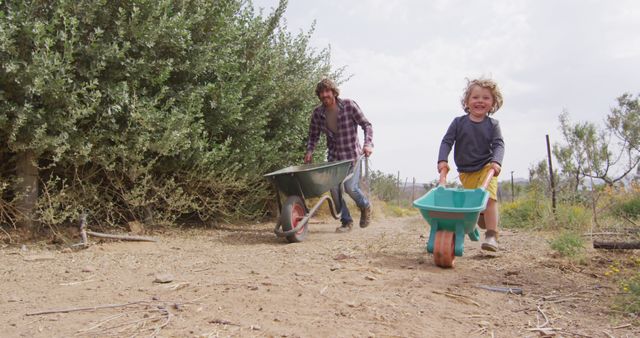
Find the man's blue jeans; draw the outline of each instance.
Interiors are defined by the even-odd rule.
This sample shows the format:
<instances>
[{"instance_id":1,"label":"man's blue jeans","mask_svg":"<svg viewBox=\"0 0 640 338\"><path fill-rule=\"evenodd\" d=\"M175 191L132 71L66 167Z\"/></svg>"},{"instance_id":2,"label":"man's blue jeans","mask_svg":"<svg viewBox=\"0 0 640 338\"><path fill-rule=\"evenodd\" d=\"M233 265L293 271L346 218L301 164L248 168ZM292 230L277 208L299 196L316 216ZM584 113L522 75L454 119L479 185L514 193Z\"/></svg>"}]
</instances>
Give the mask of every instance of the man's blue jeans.
<instances>
[{"instance_id":1,"label":"man's blue jeans","mask_svg":"<svg viewBox=\"0 0 640 338\"><path fill-rule=\"evenodd\" d=\"M369 206L369 202L360 188L359 184L362 168L362 161L355 160L350 170L354 174L351 178L345 182L344 186L347 193L355 202L357 206L361 209ZM333 197L338 191L339 200L341 207L341 220L342 226L353 222L350 212L342 195L336 187L332 192Z\"/></svg>"}]
</instances>

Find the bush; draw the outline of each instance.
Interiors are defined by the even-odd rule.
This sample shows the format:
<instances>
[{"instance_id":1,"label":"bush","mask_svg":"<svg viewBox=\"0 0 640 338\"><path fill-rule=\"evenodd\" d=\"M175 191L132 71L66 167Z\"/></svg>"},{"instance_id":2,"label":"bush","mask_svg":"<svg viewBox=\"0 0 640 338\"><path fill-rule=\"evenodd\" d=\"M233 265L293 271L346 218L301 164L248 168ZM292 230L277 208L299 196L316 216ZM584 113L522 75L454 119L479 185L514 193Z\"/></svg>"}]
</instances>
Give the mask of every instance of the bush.
<instances>
[{"instance_id":1,"label":"bush","mask_svg":"<svg viewBox=\"0 0 640 338\"><path fill-rule=\"evenodd\" d=\"M624 217L632 219L637 219L640 215L640 195L635 195L628 199L614 204L612 207L613 214L620 217Z\"/></svg>"},{"instance_id":2,"label":"bush","mask_svg":"<svg viewBox=\"0 0 640 338\"><path fill-rule=\"evenodd\" d=\"M520 229L536 228L540 226L540 221L544 217L539 204L537 201L530 199L525 199L523 200L518 200L514 202L500 203L500 224L507 228L522 228Z\"/></svg>"},{"instance_id":3,"label":"bush","mask_svg":"<svg viewBox=\"0 0 640 338\"><path fill-rule=\"evenodd\" d=\"M168 0L116 0L40 1L0 1L0 158L0 182L39 181L41 186L26 192L18 184L1 188L0 223L15 223L15 218L28 212L35 224L54 225L75 220L80 211L89 210L94 222L102 224L122 224L133 219L172 222L180 217L213 218L260 217L270 194L262 174L301 160L310 111L318 102L314 92L315 83L323 76L332 76L339 82L340 72L331 72L328 50L317 51L309 46L310 33L290 35L281 20L287 3L283 0L275 10L267 15L255 12L250 1Z\"/></svg>"},{"instance_id":4,"label":"bush","mask_svg":"<svg viewBox=\"0 0 640 338\"><path fill-rule=\"evenodd\" d=\"M564 257L575 258L581 257L583 253L584 249L585 240L578 234L571 232L563 232L554 239L550 241L550 247Z\"/></svg>"},{"instance_id":5,"label":"bush","mask_svg":"<svg viewBox=\"0 0 640 338\"><path fill-rule=\"evenodd\" d=\"M591 211L590 211L580 204L576 205L561 204L556 207L555 224L556 228L563 229L569 229L576 230L583 229L590 225L592 216ZM550 215L551 217L554 215Z\"/></svg>"},{"instance_id":6,"label":"bush","mask_svg":"<svg viewBox=\"0 0 640 338\"><path fill-rule=\"evenodd\" d=\"M620 274L620 278L619 282L620 288L620 295L615 299L614 308L625 313L629 313L636 314L640 313L640 272L637 271L640 267L640 257L635 256L626 262L617 262L613 265L609 267L609 271L606 272L605 275L614 277Z\"/></svg>"}]
</instances>

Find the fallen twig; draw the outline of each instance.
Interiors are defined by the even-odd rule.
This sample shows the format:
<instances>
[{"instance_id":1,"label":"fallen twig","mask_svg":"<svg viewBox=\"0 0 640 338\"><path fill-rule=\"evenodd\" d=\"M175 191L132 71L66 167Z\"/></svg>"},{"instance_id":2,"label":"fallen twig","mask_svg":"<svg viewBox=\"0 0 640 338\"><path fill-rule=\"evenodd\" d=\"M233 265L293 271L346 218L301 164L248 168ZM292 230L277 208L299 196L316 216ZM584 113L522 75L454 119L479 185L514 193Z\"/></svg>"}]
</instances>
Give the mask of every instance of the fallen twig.
<instances>
[{"instance_id":1,"label":"fallen twig","mask_svg":"<svg viewBox=\"0 0 640 338\"><path fill-rule=\"evenodd\" d=\"M611 329L615 329L613 330L618 329L625 328L630 326L633 324L628 323L627 324L623 324L615 327L611 327Z\"/></svg>"},{"instance_id":2,"label":"fallen twig","mask_svg":"<svg viewBox=\"0 0 640 338\"><path fill-rule=\"evenodd\" d=\"M105 238L122 240L129 241L157 242L157 240L153 238L142 236L119 235L115 235L97 232L87 230L87 224L86 217L87 219L87 214L83 212L80 217L80 224L79 224L82 241L79 243L73 244L72 247L82 246L86 248L89 244L88 239L88 235L101 238Z\"/></svg>"},{"instance_id":3,"label":"fallen twig","mask_svg":"<svg viewBox=\"0 0 640 338\"><path fill-rule=\"evenodd\" d=\"M77 281L75 282L61 283L58 285L65 286L70 286L75 285L92 282L96 281L96 279L87 279L89 280Z\"/></svg>"},{"instance_id":4,"label":"fallen twig","mask_svg":"<svg viewBox=\"0 0 640 338\"><path fill-rule=\"evenodd\" d=\"M562 332L564 332L571 335L576 336L588 338L592 338L592 336L586 335L572 331L565 330Z\"/></svg>"},{"instance_id":5,"label":"fallen twig","mask_svg":"<svg viewBox=\"0 0 640 338\"><path fill-rule=\"evenodd\" d=\"M234 323L226 320L218 319L214 319L210 321L209 322L209 323L214 324L230 325L235 326L241 326L240 324Z\"/></svg>"},{"instance_id":6,"label":"fallen twig","mask_svg":"<svg viewBox=\"0 0 640 338\"><path fill-rule=\"evenodd\" d=\"M545 321L542 325L538 325L538 328L544 328L548 323L549 325L549 320L545 313L544 313L539 305L537 307L538 312L540 312L545 320Z\"/></svg>"},{"instance_id":7,"label":"fallen twig","mask_svg":"<svg viewBox=\"0 0 640 338\"><path fill-rule=\"evenodd\" d=\"M136 241L157 242L157 240L153 238L141 236L119 235L115 235L102 233L91 231L86 231L87 234L93 236L102 238L119 239L121 240Z\"/></svg>"},{"instance_id":8,"label":"fallen twig","mask_svg":"<svg viewBox=\"0 0 640 338\"><path fill-rule=\"evenodd\" d=\"M530 328L526 330L531 331L536 331L541 333L545 335L551 335L549 336L555 335L557 331L561 331L561 329L559 328L550 328L538 327L536 328Z\"/></svg>"},{"instance_id":9,"label":"fallen twig","mask_svg":"<svg viewBox=\"0 0 640 338\"><path fill-rule=\"evenodd\" d=\"M625 216L622 216L622 218L623 218L634 225L635 226L636 226L637 228L638 224L634 222L629 218ZM639 229L634 229L635 232L639 231L637 230Z\"/></svg>"},{"instance_id":10,"label":"fallen twig","mask_svg":"<svg viewBox=\"0 0 640 338\"><path fill-rule=\"evenodd\" d=\"M567 301L580 300L584 300L584 298L576 297L566 297L568 298L559 299L551 301L546 301L544 302L552 304L556 303L559 303Z\"/></svg>"},{"instance_id":11,"label":"fallen twig","mask_svg":"<svg viewBox=\"0 0 640 338\"><path fill-rule=\"evenodd\" d=\"M77 335L91 331L109 322L110 321L117 319L125 315L124 313L120 313L110 317L87 329L77 331L76 335Z\"/></svg>"},{"instance_id":12,"label":"fallen twig","mask_svg":"<svg viewBox=\"0 0 640 338\"><path fill-rule=\"evenodd\" d=\"M9 244L13 243L13 241L11 235L1 226L0 225L0 230L2 230L2 232L3 232L8 236L9 240Z\"/></svg>"},{"instance_id":13,"label":"fallen twig","mask_svg":"<svg viewBox=\"0 0 640 338\"><path fill-rule=\"evenodd\" d=\"M115 308L120 307L124 307L137 304L147 303L147 301L138 301L134 302L120 304L116 304L102 305L91 307L74 308L62 309L47 310L38 312L28 313L27 312L26 316L31 316L48 314L59 313L68 313L73 312L90 311L94 311L98 309Z\"/></svg>"},{"instance_id":14,"label":"fallen twig","mask_svg":"<svg viewBox=\"0 0 640 338\"><path fill-rule=\"evenodd\" d=\"M465 303L474 305L478 307L481 307L481 305L468 297L463 295L455 294L446 292L432 291L433 293L438 294L444 295L444 296L463 301Z\"/></svg>"},{"instance_id":15,"label":"fallen twig","mask_svg":"<svg viewBox=\"0 0 640 338\"><path fill-rule=\"evenodd\" d=\"M524 291L520 288L502 287L498 287L481 285L477 285L476 287L490 291L499 292L510 294L515 294L522 295Z\"/></svg>"},{"instance_id":16,"label":"fallen twig","mask_svg":"<svg viewBox=\"0 0 640 338\"><path fill-rule=\"evenodd\" d=\"M156 337L158 333L159 333L161 329L168 325L173 316L170 311L169 311L164 307L158 307L161 313L162 313L167 316L165 322L160 325L156 327L152 335L150 336L155 337Z\"/></svg>"}]
</instances>

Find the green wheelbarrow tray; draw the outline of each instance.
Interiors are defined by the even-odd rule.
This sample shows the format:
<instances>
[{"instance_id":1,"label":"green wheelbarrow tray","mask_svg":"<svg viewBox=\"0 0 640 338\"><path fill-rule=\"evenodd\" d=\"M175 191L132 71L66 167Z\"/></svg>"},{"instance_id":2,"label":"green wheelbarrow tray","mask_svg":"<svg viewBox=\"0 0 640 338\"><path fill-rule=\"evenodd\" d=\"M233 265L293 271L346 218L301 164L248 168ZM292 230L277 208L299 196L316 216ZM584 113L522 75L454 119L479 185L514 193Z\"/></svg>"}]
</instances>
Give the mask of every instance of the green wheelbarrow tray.
<instances>
[{"instance_id":1,"label":"green wheelbarrow tray","mask_svg":"<svg viewBox=\"0 0 640 338\"><path fill-rule=\"evenodd\" d=\"M431 190L426 194L413 202L414 207L418 208L424 218L431 226L429 238L427 245L427 251L433 254L435 264L444 268L449 268L454 266L456 256L462 256L464 251L464 239L467 234L472 241L479 241L480 235L476 225L481 214L486 208L490 194L487 189L494 174L494 169L490 169L481 187L477 189L445 188L446 178L448 167L440 170L439 186Z\"/></svg>"},{"instance_id":2,"label":"green wheelbarrow tray","mask_svg":"<svg viewBox=\"0 0 640 338\"><path fill-rule=\"evenodd\" d=\"M418 208L423 217L431 226L427 250L430 254L434 252L434 244L437 231L444 230L455 233L455 242L454 247L455 256L462 256L464 251L464 239L467 234L472 241L477 241L481 238L478 229L476 226L480 213L485 210L490 193L483 189L446 188L439 185L420 198L413 202L414 207Z\"/></svg>"},{"instance_id":3,"label":"green wheelbarrow tray","mask_svg":"<svg viewBox=\"0 0 640 338\"><path fill-rule=\"evenodd\" d=\"M341 205L339 196L334 195L331 188L342 187L340 191L344 191L343 185L353 174L349 172L354 160L339 161L316 164L307 164L288 167L263 175L272 182L276 188L276 197L280 214L274 232L279 237L285 237L290 242L301 242L306 236L308 228L307 224L310 219L317 211L324 201L328 201L331 214L336 219L340 218ZM311 208L307 207L306 198L320 197L319 201ZM280 200L280 192L287 197L283 205ZM324 195L327 191L332 191L331 195ZM354 163L359 163L360 158Z\"/></svg>"}]
</instances>

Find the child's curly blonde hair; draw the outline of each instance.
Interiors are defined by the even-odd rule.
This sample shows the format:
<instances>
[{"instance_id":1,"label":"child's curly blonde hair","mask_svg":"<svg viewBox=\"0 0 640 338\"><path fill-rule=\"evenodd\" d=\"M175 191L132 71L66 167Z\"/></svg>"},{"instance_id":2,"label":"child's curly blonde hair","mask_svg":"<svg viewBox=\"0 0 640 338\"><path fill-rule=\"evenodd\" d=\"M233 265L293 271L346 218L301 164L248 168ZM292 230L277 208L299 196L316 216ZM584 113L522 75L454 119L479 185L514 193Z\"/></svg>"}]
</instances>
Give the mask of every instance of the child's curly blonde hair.
<instances>
[{"instance_id":1,"label":"child's curly blonde hair","mask_svg":"<svg viewBox=\"0 0 640 338\"><path fill-rule=\"evenodd\" d=\"M469 109L466 104L469 98L471 91L474 86L478 86L484 88L489 89L492 95L494 100L492 108L488 113L488 115L492 115L502 106L503 102L503 98L499 88L497 84L494 80L485 78L480 78L471 80L467 79L467 85L461 100L462 107L465 112L469 113Z\"/></svg>"}]
</instances>

